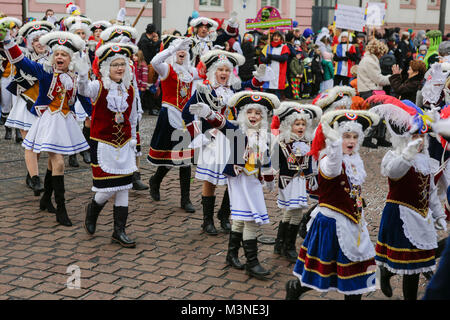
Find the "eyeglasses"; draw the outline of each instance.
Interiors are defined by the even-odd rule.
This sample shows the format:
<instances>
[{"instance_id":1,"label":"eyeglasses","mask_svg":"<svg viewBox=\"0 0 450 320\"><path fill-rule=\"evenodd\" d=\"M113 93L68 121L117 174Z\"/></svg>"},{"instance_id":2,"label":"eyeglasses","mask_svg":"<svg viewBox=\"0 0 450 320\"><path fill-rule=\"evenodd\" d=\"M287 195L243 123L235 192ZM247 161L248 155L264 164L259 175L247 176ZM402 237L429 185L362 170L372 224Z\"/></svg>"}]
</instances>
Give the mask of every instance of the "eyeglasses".
<instances>
[{"instance_id":1,"label":"eyeglasses","mask_svg":"<svg viewBox=\"0 0 450 320\"><path fill-rule=\"evenodd\" d=\"M111 64L110 67L113 68L120 68L120 67L124 68L126 67L126 63L114 63L116 64Z\"/></svg>"}]
</instances>

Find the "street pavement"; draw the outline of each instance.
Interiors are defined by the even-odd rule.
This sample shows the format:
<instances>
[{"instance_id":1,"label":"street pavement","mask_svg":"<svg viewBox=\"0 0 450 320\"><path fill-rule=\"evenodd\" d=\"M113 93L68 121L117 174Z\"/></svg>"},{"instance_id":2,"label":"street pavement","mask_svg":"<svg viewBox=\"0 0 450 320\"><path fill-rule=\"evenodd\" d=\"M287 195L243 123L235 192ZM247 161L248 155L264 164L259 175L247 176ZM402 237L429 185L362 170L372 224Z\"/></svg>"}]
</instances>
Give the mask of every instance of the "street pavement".
<instances>
[{"instance_id":1,"label":"street pavement","mask_svg":"<svg viewBox=\"0 0 450 320\"><path fill-rule=\"evenodd\" d=\"M177 169L172 169L161 184L161 201L155 203L150 197L148 191L129 191L129 216L126 230L128 235L137 241L137 248L129 249L111 243L112 225L112 200L107 204L100 215L95 237L88 236L83 227L86 206L93 196L90 166L84 163L79 155L80 168L69 168L67 157L65 175L66 205L73 227L65 227L57 224L55 215L39 210L39 200L25 184L26 171L22 147L13 141L4 141L4 127L0 127L0 269L0 300L13 299L33 299L51 300L70 299L103 300L139 299L146 300L283 300L285 296L285 283L292 278L293 264L273 253L273 245L259 243L259 261L272 272L266 281L251 278L242 271L226 267L225 262L228 240L228 235L222 232L215 236L208 236L201 231L202 218L201 197L202 182L194 179L191 185L191 199L197 211L190 214L180 208L180 193ZM368 205L366 217L372 241L376 243L381 214L387 192L387 182L379 174L381 160L387 148L374 149L360 148L367 172L366 182L363 186L363 193ZM145 160L156 118L145 114L141 124L143 152L140 169L145 184L156 169ZM274 238L282 214L276 203L276 193L265 192L270 223L261 227L259 236ZM335 292L325 293L310 291L302 296L302 300L343 300L343 295ZM392 300L402 300L401 277L395 276L390 280L394 290ZM363 300L387 300L380 289L373 293L363 295ZM47 154L42 154L39 164L41 180L46 170ZM419 299L423 296L428 281L421 275L419 291ZM220 205L225 187L217 187L216 213ZM296 244L298 249L303 239L299 237ZM241 248L241 261L246 261ZM439 238L445 237L445 233L439 232Z\"/></svg>"}]
</instances>

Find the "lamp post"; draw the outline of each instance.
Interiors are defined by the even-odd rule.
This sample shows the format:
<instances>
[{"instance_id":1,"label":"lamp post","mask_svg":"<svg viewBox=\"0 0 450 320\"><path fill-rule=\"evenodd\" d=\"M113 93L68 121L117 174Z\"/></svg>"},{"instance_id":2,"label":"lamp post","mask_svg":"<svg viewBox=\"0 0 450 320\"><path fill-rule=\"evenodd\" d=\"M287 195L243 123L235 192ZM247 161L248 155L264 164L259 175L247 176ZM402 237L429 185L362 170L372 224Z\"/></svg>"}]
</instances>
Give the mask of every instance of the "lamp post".
<instances>
[{"instance_id":1,"label":"lamp post","mask_svg":"<svg viewBox=\"0 0 450 320\"><path fill-rule=\"evenodd\" d=\"M162 11L161 0L153 0L153 16L152 21L157 31L158 29L161 33L162 31Z\"/></svg>"},{"instance_id":2,"label":"lamp post","mask_svg":"<svg viewBox=\"0 0 450 320\"><path fill-rule=\"evenodd\" d=\"M445 24L446 6L446 0L441 0L440 3L440 8L439 25L439 29L442 33L443 37L445 34Z\"/></svg>"}]
</instances>

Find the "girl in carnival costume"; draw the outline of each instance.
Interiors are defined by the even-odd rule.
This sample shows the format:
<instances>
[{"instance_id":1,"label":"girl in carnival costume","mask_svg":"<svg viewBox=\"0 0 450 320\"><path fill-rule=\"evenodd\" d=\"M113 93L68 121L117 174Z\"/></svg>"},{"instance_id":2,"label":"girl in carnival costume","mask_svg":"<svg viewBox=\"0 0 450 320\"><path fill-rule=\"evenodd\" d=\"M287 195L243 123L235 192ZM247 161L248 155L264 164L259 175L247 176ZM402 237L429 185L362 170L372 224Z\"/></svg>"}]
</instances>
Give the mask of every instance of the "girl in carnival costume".
<instances>
[{"instance_id":1,"label":"girl in carnival costume","mask_svg":"<svg viewBox=\"0 0 450 320\"><path fill-rule=\"evenodd\" d=\"M225 136L218 129L205 130L199 126L200 121L195 119L193 115L189 113L189 106L193 104L204 103L230 120L235 120L236 114L235 110L229 106L229 101L235 92L248 88L255 89L262 85L262 81L257 80L258 78L262 80L265 72L265 65L261 66L258 70L254 72L255 78L242 82L233 73L234 68L243 64L245 59L242 55L221 50L212 50L200 58L206 69L207 79L204 84L198 86L196 91L183 109L183 120L192 137L196 136L200 130L207 135L199 135L192 144L194 148L200 148L195 177L204 181L202 190L203 222L202 228L208 234L217 236L217 231L214 225L214 219L215 189L217 185L225 185L227 181L223 171L228 161L230 150L229 144ZM226 188L218 215L222 229L226 232L230 232L229 214L230 214L228 190Z\"/></svg>"},{"instance_id":2,"label":"girl in carnival costume","mask_svg":"<svg viewBox=\"0 0 450 320\"><path fill-rule=\"evenodd\" d=\"M97 192L87 207L84 226L88 234L94 235L98 216L108 200L114 195L115 199L113 208L114 226L114 231L112 235L112 240L125 247L135 247L136 243L126 235L125 230L128 214L128 190L132 188L132 175L137 170L136 163L136 129L138 115L135 96L137 92L132 85L133 75L130 65L130 60L133 54L137 53L137 47L131 44L119 43L108 43L97 49L96 54L98 58L101 78L93 81L88 80L89 63L85 62L84 72L80 74L80 92L84 95L91 98L93 103L91 139L92 143L91 153L92 159L93 186L92 191Z\"/></svg>"},{"instance_id":3,"label":"girl in carnival costume","mask_svg":"<svg viewBox=\"0 0 450 320\"><path fill-rule=\"evenodd\" d=\"M277 236L274 248L274 252L287 257L289 261L294 262L297 260L298 252L295 245L296 240L304 210L308 207L308 189L317 189L317 182L315 176L317 172L317 163L308 155L314 131L322 115L322 111L318 106L301 104L294 102L282 102L279 108L275 110L273 121L277 122L280 134L278 135L275 146L279 160L278 165L278 207L283 210L283 216L279 224ZM271 129L277 129L273 125Z\"/></svg>"},{"instance_id":4,"label":"girl in carnival costume","mask_svg":"<svg viewBox=\"0 0 450 320\"><path fill-rule=\"evenodd\" d=\"M388 178L389 191L381 220L376 248L376 261L380 269L381 278L380 283L382 292L388 297L392 297L392 289L388 280L395 274L403 275L403 295L405 300L416 300L420 273L432 271L435 269L435 251L438 247L436 229L446 230L445 215L437 194L433 177L437 169L433 167L431 159L427 151L427 140L425 136L430 129L427 117L422 110L409 100L400 101L391 97L373 96L366 101L370 104L385 102L370 109L385 119L389 131L393 149L387 152L381 163L381 174Z\"/></svg>"},{"instance_id":5,"label":"girl in carnival costume","mask_svg":"<svg viewBox=\"0 0 450 320\"><path fill-rule=\"evenodd\" d=\"M189 105L189 112L201 118L202 127L216 128L222 132L229 140L234 151L233 156L225 167L223 173L227 178L231 212L232 224L230 237L226 259L226 263L237 269L245 269L248 275L261 279L266 279L270 272L261 266L258 260L257 233L259 225L270 223L265 204L262 183L271 191L274 187L274 180L273 171L270 165L270 146L267 115L270 111L277 108L280 103L278 98L273 94L257 92L244 91L234 94L227 103L237 110L237 123L232 123L223 115L213 110L207 105L203 103ZM238 252L242 243L247 261L244 266L238 259Z\"/></svg>"},{"instance_id":6,"label":"girl in carnival costume","mask_svg":"<svg viewBox=\"0 0 450 320\"><path fill-rule=\"evenodd\" d=\"M6 126L20 130L21 138L25 138L31 127L38 118L36 115L30 112L39 94L39 83L35 77L26 73L22 69L15 75L14 80L7 88L17 96L16 101L6 122ZM52 31L55 27L52 23L45 21L34 21L26 24L19 29L18 36L23 38L26 43L26 48L23 53L31 60L42 64L48 60L50 52L47 46L43 46L39 42L40 37ZM26 184L33 190L35 195L39 196L42 189L38 169L38 163L39 155L30 150L25 149L25 161L27 168ZM47 188L48 188L51 177L51 175L45 179ZM55 212L53 205L49 211Z\"/></svg>"},{"instance_id":7,"label":"girl in carnival costume","mask_svg":"<svg viewBox=\"0 0 450 320\"><path fill-rule=\"evenodd\" d=\"M35 77L39 82L39 94L34 106L31 111L40 118L32 125L22 145L27 149L37 153L48 152L49 156L48 169L51 173L51 188L45 190L41 200L41 208L43 204L47 209L51 208L50 200L52 190L55 195L57 222L68 227L72 225L65 207L64 168L64 155L70 155L89 149L89 146L82 134L73 115L74 111L74 106L76 99L85 99L86 113L90 114L90 103L87 98L77 94L77 77L75 73L80 62L76 60L76 54L84 49L85 43L80 37L68 32L52 32L40 37L39 42L43 45L48 45L53 52L50 58L42 65L27 58L18 46L10 36L8 31L2 43L8 59L19 69Z\"/></svg>"},{"instance_id":8,"label":"girl in carnival costume","mask_svg":"<svg viewBox=\"0 0 450 320\"><path fill-rule=\"evenodd\" d=\"M297 279L286 282L286 300L296 300L305 292L312 289L322 292L337 291L344 294L346 300L360 300L363 293L375 291L375 272L376 268L375 259L375 251L368 232L363 210L364 204L361 191L361 187L365 180L366 174L363 162L358 152L360 146L364 138L364 131L379 123L379 116L368 111L354 110L336 110L325 113L321 119L321 123L317 129L310 153L315 159L319 159L318 187L319 203L311 214L311 219L308 224L308 232L300 250L293 272Z\"/></svg>"}]
</instances>

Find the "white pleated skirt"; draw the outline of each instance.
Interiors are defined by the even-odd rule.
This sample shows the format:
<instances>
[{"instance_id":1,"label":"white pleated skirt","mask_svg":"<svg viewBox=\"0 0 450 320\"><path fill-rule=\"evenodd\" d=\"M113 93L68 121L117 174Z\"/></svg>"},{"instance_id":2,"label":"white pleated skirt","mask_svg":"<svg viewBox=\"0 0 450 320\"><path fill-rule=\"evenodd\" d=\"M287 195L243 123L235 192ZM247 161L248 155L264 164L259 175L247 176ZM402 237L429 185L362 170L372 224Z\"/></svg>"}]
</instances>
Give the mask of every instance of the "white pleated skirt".
<instances>
[{"instance_id":1,"label":"white pleated skirt","mask_svg":"<svg viewBox=\"0 0 450 320\"><path fill-rule=\"evenodd\" d=\"M252 221L260 225L270 223L265 202L262 184L255 175L247 175L242 173L235 177L228 176L227 178L230 201L231 217L232 220Z\"/></svg>"},{"instance_id":2,"label":"white pleated skirt","mask_svg":"<svg viewBox=\"0 0 450 320\"><path fill-rule=\"evenodd\" d=\"M88 116L84 109L79 100L78 99L75 103L74 108L75 110L76 120L81 122L85 121L85 120Z\"/></svg>"},{"instance_id":3,"label":"white pleated skirt","mask_svg":"<svg viewBox=\"0 0 450 320\"><path fill-rule=\"evenodd\" d=\"M308 208L308 200L306 188L306 181L304 178L298 177L294 177L284 189L278 188L278 196L277 203L279 208L287 210L290 210L302 208Z\"/></svg>"},{"instance_id":4,"label":"white pleated skirt","mask_svg":"<svg viewBox=\"0 0 450 320\"><path fill-rule=\"evenodd\" d=\"M38 117L33 114L28 110L26 106L26 101L22 97L18 96L14 105L6 121L5 125L12 128L15 128L26 131L29 131L32 125L37 121Z\"/></svg>"},{"instance_id":5,"label":"white pleated skirt","mask_svg":"<svg viewBox=\"0 0 450 320\"><path fill-rule=\"evenodd\" d=\"M72 155L89 149L89 146L85 139L79 126L72 112L64 116L62 112L58 112L52 113L46 110L31 127L27 135L22 144L25 149L30 150L36 153L45 152L49 152L66 155Z\"/></svg>"}]
</instances>

